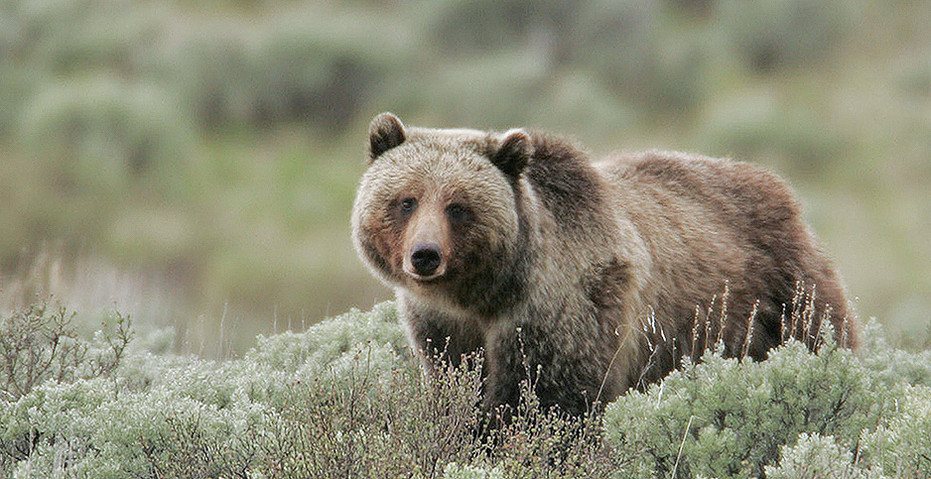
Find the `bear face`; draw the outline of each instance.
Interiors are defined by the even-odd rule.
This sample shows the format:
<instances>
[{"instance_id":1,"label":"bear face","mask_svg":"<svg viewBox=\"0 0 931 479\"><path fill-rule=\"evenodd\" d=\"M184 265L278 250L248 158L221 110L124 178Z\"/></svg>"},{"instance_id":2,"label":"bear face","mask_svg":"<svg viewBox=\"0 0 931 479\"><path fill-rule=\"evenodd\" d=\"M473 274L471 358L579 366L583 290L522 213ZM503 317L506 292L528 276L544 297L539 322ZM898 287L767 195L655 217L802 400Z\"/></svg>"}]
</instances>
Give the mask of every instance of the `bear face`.
<instances>
[{"instance_id":1,"label":"bear face","mask_svg":"<svg viewBox=\"0 0 931 479\"><path fill-rule=\"evenodd\" d=\"M353 210L352 223L354 245L371 270L385 283L433 299L442 298L456 309L469 309L469 300L462 295L463 285L481 276L493 275L514 258L520 229L515 185L531 153L529 136L521 130L513 130L501 135L469 130L434 130L407 128L392 114L382 114L375 118L370 129L369 167L362 178Z\"/></svg>"}]
</instances>

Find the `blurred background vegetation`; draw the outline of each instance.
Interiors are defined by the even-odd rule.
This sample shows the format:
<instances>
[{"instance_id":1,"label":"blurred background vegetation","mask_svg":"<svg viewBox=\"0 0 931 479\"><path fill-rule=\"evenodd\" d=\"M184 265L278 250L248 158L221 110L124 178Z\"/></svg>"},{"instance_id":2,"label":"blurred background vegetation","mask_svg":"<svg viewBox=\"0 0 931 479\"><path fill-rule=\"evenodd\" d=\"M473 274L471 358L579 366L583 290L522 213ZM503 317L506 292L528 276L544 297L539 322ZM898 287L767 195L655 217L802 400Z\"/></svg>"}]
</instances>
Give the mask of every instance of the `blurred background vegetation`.
<instances>
[{"instance_id":1,"label":"blurred background vegetation","mask_svg":"<svg viewBox=\"0 0 931 479\"><path fill-rule=\"evenodd\" d=\"M497 129L526 125L572 135L597 155L620 149L680 149L759 162L788 177L801 193L808 217L843 274L861 315L879 317L904 346L927 347L931 332L931 40L931 2L920 0L589 0L573 2L378 0L281 2L236 0L0 0L0 309L7 310L50 293L76 310L115 307L144 322L175 328L175 349L221 357L253 345L255 333L300 329L356 305L364 309L392 294L372 279L352 250L347 220L363 160L367 122L379 111L392 110L409 124Z\"/></svg>"}]
</instances>

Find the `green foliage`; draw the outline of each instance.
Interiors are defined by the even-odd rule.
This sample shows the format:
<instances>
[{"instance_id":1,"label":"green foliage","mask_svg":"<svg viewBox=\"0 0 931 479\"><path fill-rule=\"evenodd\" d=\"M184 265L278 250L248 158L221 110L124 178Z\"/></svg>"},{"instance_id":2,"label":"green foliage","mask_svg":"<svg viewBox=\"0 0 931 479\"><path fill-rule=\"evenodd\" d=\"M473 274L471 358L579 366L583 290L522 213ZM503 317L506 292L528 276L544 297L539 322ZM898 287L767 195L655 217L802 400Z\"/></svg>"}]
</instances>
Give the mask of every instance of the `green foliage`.
<instances>
[{"instance_id":1,"label":"green foliage","mask_svg":"<svg viewBox=\"0 0 931 479\"><path fill-rule=\"evenodd\" d=\"M791 443L801 432L837 436L846 444L855 444L862 430L874 428L888 407L888 390L877 388L868 371L849 350L824 348L816 355L811 355L803 344L792 342L772 353L769 359L759 364L706 355L703 363L686 367L672 374L662 383L643 393L635 392L628 394L609 407L605 415L607 438L622 455L638 456L631 469L642 474L670 475L675 471L677 477L746 477L763 474L764 466L775 463L781 446Z\"/></svg>"},{"instance_id":2,"label":"green foliage","mask_svg":"<svg viewBox=\"0 0 931 479\"><path fill-rule=\"evenodd\" d=\"M843 133L832 131L824 126L824 120L816 116L807 104L792 105L764 94L748 94L738 103L722 102L709 109L708 117L703 127L703 140L709 149L726 151L739 158L756 159L785 157L782 167L787 171L804 178L838 165L849 168L848 156L857 139L845 137Z\"/></svg>"},{"instance_id":3,"label":"green foliage","mask_svg":"<svg viewBox=\"0 0 931 479\"><path fill-rule=\"evenodd\" d=\"M897 402L894 412L873 432L865 435L864 439L866 455L874 463L880 465L889 477L931 477L931 388L920 386L910 388L901 388L902 399Z\"/></svg>"},{"instance_id":4,"label":"green foliage","mask_svg":"<svg viewBox=\"0 0 931 479\"><path fill-rule=\"evenodd\" d=\"M407 348L407 340L397 323L397 317L393 302L379 304L370 312L362 312L356 309L342 315L337 320L325 321L312 326L305 333L294 333L288 332L270 337L258 336L258 345L244 356L247 361L279 371L293 372L305 364L328 365L338 362L346 352L365 344L386 345L395 351L400 352ZM399 366L399 364L388 363L388 365Z\"/></svg>"},{"instance_id":5,"label":"green foliage","mask_svg":"<svg viewBox=\"0 0 931 479\"><path fill-rule=\"evenodd\" d=\"M74 313L68 313L66 308L45 303L32 305L0 319L0 396L5 396L7 400L16 400L29 393L36 387L47 381L59 383L99 377L108 377L117 366L132 336L129 318L118 314L98 332L94 341L81 340L72 324Z\"/></svg>"},{"instance_id":6,"label":"green foliage","mask_svg":"<svg viewBox=\"0 0 931 479\"><path fill-rule=\"evenodd\" d=\"M167 193L178 192L185 169L184 161L189 155L193 140L192 128L185 121L169 95L155 86L126 84L107 77L94 77L51 84L37 93L23 115L20 124L25 151L48 164L48 173L59 181L65 198L86 194L96 194L107 200L126 192L136 182L146 186L143 180L148 180L151 190Z\"/></svg>"},{"instance_id":7,"label":"green foliage","mask_svg":"<svg viewBox=\"0 0 931 479\"><path fill-rule=\"evenodd\" d=\"M724 32L731 36L729 41L751 68L760 72L771 71L785 66L816 62L829 55L848 35L860 13L862 2L848 1L791 0L778 2L769 1L721 0L717 8Z\"/></svg>"},{"instance_id":8,"label":"green foliage","mask_svg":"<svg viewBox=\"0 0 931 479\"><path fill-rule=\"evenodd\" d=\"M795 446L783 446L781 452L781 459L778 467L766 466L766 477L773 479L877 479L885 477L880 473L873 470L864 470L856 465L851 452L837 443L833 436L821 436L816 433L811 434L801 433Z\"/></svg>"},{"instance_id":9,"label":"green foliage","mask_svg":"<svg viewBox=\"0 0 931 479\"><path fill-rule=\"evenodd\" d=\"M157 356L141 351L123 359L110 376L86 380L70 377L36 386L24 394L0 399L0 477L41 477L63 472L79 477L292 477L331 477L348 473L370 477L377 473L390 477L413 471L423 477L439 477L443 465L454 460L467 461L477 446L472 441L478 418L478 371L452 370L437 380L426 380L415 363L398 355L390 342L403 340L392 305L383 305L371 313L353 312L325 322L300 335L291 334L265 339L242 360L218 363L173 356ZM35 336L57 331L54 322L30 323ZM32 343L41 357L42 344Z\"/></svg>"},{"instance_id":10,"label":"green foliage","mask_svg":"<svg viewBox=\"0 0 931 479\"><path fill-rule=\"evenodd\" d=\"M313 375L290 388L275 415L275 425L268 434L272 442L264 448L265 460L270 470L283 477L395 477L411 474L415 477L438 477L445 462L466 461L476 451L471 437L478 420L477 409L479 379L476 371L451 370L434 381L425 380L419 370L407 364L403 369L379 370L376 354L359 350L342 368Z\"/></svg>"},{"instance_id":11,"label":"green foliage","mask_svg":"<svg viewBox=\"0 0 931 479\"><path fill-rule=\"evenodd\" d=\"M55 364L24 386L26 376L17 372L0 393L0 477L189 478L416 477L457 479L519 477L750 477L873 478L931 475L931 390L914 370L931 367L927 355L891 350L874 322L867 327L864 350L856 354L827 343L817 355L795 341L773 352L768 360L753 364L708 354L700 364L688 364L645 392L630 392L599 413L573 418L542 409L527 382L522 384L521 402L507 421L494 421L479 410L481 379L479 369L442 368L436 376L426 377L409 352L393 304L385 303L368 312L355 311L317 323L306 332L263 337L243 358L220 362L153 353L129 344L128 324L117 314L93 340L82 339L67 322L73 315L62 309L33 306L7 318L0 340L2 367L9 368L9 358L37 358L35 364ZM54 340L83 347L84 354L57 345ZM900 370L889 365L892 360L913 364Z\"/></svg>"},{"instance_id":12,"label":"green foliage","mask_svg":"<svg viewBox=\"0 0 931 479\"><path fill-rule=\"evenodd\" d=\"M461 466L456 463L448 463L444 469L442 479L502 479L505 477L498 468L493 468L489 469L465 465Z\"/></svg>"},{"instance_id":13,"label":"green foliage","mask_svg":"<svg viewBox=\"0 0 931 479\"><path fill-rule=\"evenodd\" d=\"M370 89L376 74L384 74L389 62L403 61L403 54L399 59L395 31L378 18L361 14L352 16L335 14L316 6L293 11L264 20L259 28L253 28L248 21L237 22L209 23L202 30L188 32L177 46L167 46L157 58L156 76L182 93L202 126L213 131L226 126L246 124L266 129L282 122L298 121L307 122L329 130L343 128L357 113L365 96L357 93Z\"/></svg>"},{"instance_id":14,"label":"green foliage","mask_svg":"<svg viewBox=\"0 0 931 479\"><path fill-rule=\"evenodd\" d=\"M161 31L165 18L154 5L141 5L128 0L65 0L45 2L24 2L5 0L0 6L6 27L0 41L4 47L2 60L11 60L14 64L27 61L50 73L68 74L105 70L130 72L141 66L146 56L146 50Z\"/></svg>"},{"instance_id":15,"label":"green foliage","mask_svg":"<svg viewBox=\"0 0 931 479\"><path fill-rule=\"evenodd\" d=\"M863 349L871 353L860 358L863 366L870 370L875 380L879 382L884 388L891 388L898 384L917 385L931 387L931 350L912 352L894 348L889 343L879 323L874 317L863 324L863 331L861 336L863 340Z\"/></svg>"},{"instance_id":16,"label":"green foliage","mask_svg":"<svg viewBox=\"0 0 931 479\"><path fill-rule=\"evenodd\" d=\"M815 205L815 218L857 214L837 220L850 231L833 233L816 224L864 305L891 321L924 324L930 289L922 246L903 247L898 237L921 245L928 197L913 179L927 177L929 73L924 28L931 16L926 2L839 1L641 0L535 1L298 2L77 0L33 1L1 0L0 9L0 189L1 211L0 264L5 275L28 266L47 241L131 267L143 266L187 282L178 288L199 292L189 306L213 322L228 301L232 317L260 318L233 347L239 354L270 321L272 303L282 317L315 318L387 295L358 263L346 237L346 213L360 169L363 127L375 111L393 110L412 124L492 128L537 127L580 137L595 153L651 147L697 150L772 164L809 188L802 197L829 196L834 203ZM897 294L901 271L910 271L914 292ZM890 273L878 274L863 258L877 258ZM213 323L197 339L219 336ZM862 241L834 241L841 233ZM307 296L308 284L322 294ZM825 192L823 184L842 185Z\"/></svg>"},{"instance_id":17,"label":"green foliage","mask_svg":"<svg viewBox=\"0 0 931 479\"><path fill-rule=\"evenodd\" d=\"M129 319L119 314L105 321L93 340L81 339L72 323L74 315L61 306L54 307L47 303L30 306L2 318L0 325L0 472L7 471L13 464L57 443L55 454L61 454L63 448L83 447L81 436L92 431L85 415L104 402L117 382L116 370L133 335ZM42 442L46 427L54 432L51 443Z\"/></svg>"}]
</instances>

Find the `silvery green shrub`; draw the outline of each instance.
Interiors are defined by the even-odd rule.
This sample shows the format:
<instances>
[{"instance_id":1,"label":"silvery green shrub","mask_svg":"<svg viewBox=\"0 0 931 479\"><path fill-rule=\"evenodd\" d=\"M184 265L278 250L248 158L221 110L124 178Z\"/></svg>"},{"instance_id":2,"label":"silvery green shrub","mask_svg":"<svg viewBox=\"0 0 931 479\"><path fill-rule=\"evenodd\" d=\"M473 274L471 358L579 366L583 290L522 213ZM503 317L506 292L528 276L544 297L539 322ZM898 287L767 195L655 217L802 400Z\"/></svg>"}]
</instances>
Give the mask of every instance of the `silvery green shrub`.
<instances>
[{"instance_id":1,"label":"silvery green shrub","mask_svg":"<svg viewBox=\"0 0 931 479\"><path fill-rule=\"evenodd\" d=\"M211 361L130 347L115 360L108 374L72 374L40 380L22 394L0 394L0 478L79 477L95 478L218 477L427 477L431 478L568 477L768 477L879 478L930 475L931 388L922 384L929 366L926 354L897 351L884 342L877 326L868 324L863 350L855 354L828 341L816 355L795 341L773 351L769 360L757 363L706 355L700 364L688 364L645 392L631 392L606 407L604 414L572 419L541 408L526 382L514 418L491 429L479 408L481 377L478 370L452 368L433 377L425 376L408 349L392 303L385 303L368 312L353 311L324 321L303 332L264 337L241 359ZM107 352L105 334L92 341L74 335L73 342L86 342L89 350ZM54 330L55 322L29 321L35 337ZM87 355L74 371L94 371L100 360ZM49 346L34 342L40 355Z\"/></svg>"},{"instance_id":2,"label":"silvery green shrub","mask_svg":"<svg viewBox=\"0 0 931 479\"><path fill-rule=\"evenodd\" d=\"M864 469L855 463L854 454L847 448L837 443L833 436L821 436L816 433L802 433L794 446L782 446L781 451L781 459L778 466L765 466L766 477L770 479L881 479L885 477L878 470L870 469Z\"/></svg>"},{"instance_id":3,"label":"silvery green shrub","mask_svg":"<svg viewBox=\"0 0 931 479\"><path fill-rule=\"evenodd\" d=\"M865 455L869 461L878 466L890 477L931 477L931 388L923 386L901 387L902 393L896 402L893 412L887 415L876 430L864 433Z\"/></svg>"},{"instance_id":4,"label":"silvery green shrub","mask_svg":"<svg viewBox=\"0 0 931 479\"><path fill-rule=\"evenodd\" d=\"M830 55L851 32L861 15L863 2L855 1L845 1L787 0L782 2L723 0L716 5L715 12L718 28L727 38L728 47L735 50L753 70L767 72L790 66L803 65L822 60Z\"/></svg>"},{"instance_id":5,"label":"silvery green shrub","mask_svg":"<svg viewBox=\"0 0 931 479\"><path fill-rule=\"evenodd\" d=\"M837 436L844 445L856 444L862 430L874 428L888 406L888 391L876 387L868 372L850 350L825 346L818 354L811 354L803 344L791 342L772 352L768 360L758 363L707 355L699 365L688 365L644 392L630 392L608 407L605 416L606 438L621 455L632 457L631 472L639 477L661 476L690 477L701 475L712 477L748 477L762 474L765 466L777 462L780 446L793 443L801 432Z\"/></svg>"},{"instance_id":6,"label":"silvery green shrub","mask_svg":"<svg viewBox=\"0 0 931 479\"><path fill-rule=\"evenodd\" d=\"M193 129L185 120L186 115L173 95L163 87L149 83L128 83L114 77L99 75L48 83L38 90L25 105L20 121L20 141L27 152L48 165L67 187L80 192L91 191L98 195L118 193L138 182L159 185L165 192L176 191L194 140Z\"/></svg>"},{"instance_id":7,"label":"silvery green shrub","mask_svg":"<svg viewBox=\"0 0 931 479\"><path fill-rule=\"evenodd\" d=\"M415 362L394 348L404 340L391 303L367 313L356 311L324 321L304 333L265 338L242 359L219 362L135 350L116 365L110 375L85 378L72 374L57 380L48 379L14 397L9 393L0 399L0 477L46 477L64 473L76 477L255 477L261 474L276 476L276 467L302 463L295 459L315 454L322 468L291 470L329 473L339 459L393 457L400 444L414 444L425 450L418 457L430 457L424 434L446 435L452 430L459 431L453 448L463 448L467 425L448 424L460 418L448 414L449 405L458 400L460 414L473 414L474 396L465 401L458 398L459 383L440 389L427 385ZM32 318L33 336L42 337L58 323L43 321L35 309L27 309L21 317ZM448 462L441 454L422 466L439 467ZM396 459L396 470L406 469L411 454ZM362 460L363 473L385 465ZM47 346L33 341L37 355L48 355ZM465 384L478 384L476 376L460 375ZM342 431L335 435L320 428L328 425ZM356 445L348 449L362 455L344 454L347 441ZM316 440L322 431L336 443ZM293 449L277 447L290 442L304 447ZM380 432L385 424L392 424L391 435ZM436 390L441 396L417 402ZM405 428L429 426L416 432ZM308 445L334 446L320 449Z\"/></svg>"},{"instance_id":8,"label":"silvery green shrub","mask_svg":"<svg viewBox=\"0 0 931 479\"><path fill-rule=\"evenodd\" d=\"M871 319L864 323L862 336L863 342L862 349L867 352L861 356L861 364L870 371L876 381L888 388L900 384L931 386L931 351L912 352L894 348L889 342L878 321Z\"/></svg>"},{"instance_id":9,"label":"silvery green shrub","mask_svg":"<svg viewBox=\"0 0 931 479\"><path fill-rule=\"evenodd\" d=\"M442 479L503 479L505 475L497 468L488 469L480 467L465 465L460 465L456 463L448 463L444 469Z\"/></svg>"}]
</instances>

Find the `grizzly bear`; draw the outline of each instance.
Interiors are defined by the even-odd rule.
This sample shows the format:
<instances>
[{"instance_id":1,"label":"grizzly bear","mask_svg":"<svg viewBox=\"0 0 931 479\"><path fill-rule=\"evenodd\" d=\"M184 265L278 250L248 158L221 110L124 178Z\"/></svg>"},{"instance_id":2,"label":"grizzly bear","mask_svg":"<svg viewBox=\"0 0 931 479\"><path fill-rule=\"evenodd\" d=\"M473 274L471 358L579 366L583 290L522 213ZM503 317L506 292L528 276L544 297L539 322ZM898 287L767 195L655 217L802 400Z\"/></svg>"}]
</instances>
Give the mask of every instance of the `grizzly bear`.
<instances>
[{"instance_id":1,"label":"grizzly bear","mask_svg":"<svg viewBox=\"0 0 931 479\"><path fill-rule=\"evenodd\" d=\"M362 177L352 213L353 245L375 275L396 291L398 311L412 346L429 372L440 363L458 365L467 354L483 354L484 404L488 409L519 403L521 380L529 379L541 404L578 415L627 391L660 380L686 357L697 359L705 349L722 344L724 356L759 359L791 336L816 346L825 317L833 326L838 343L852 347L857 343L841 282L802 219L798 203L788 185L768 171L746 163L686 154L654 151L612 156L592 165L570 141L520 129L498 133L464 129L406 128L394 114L383 113L371 121L367 170Z\"/></svg>"}]
</instances>

